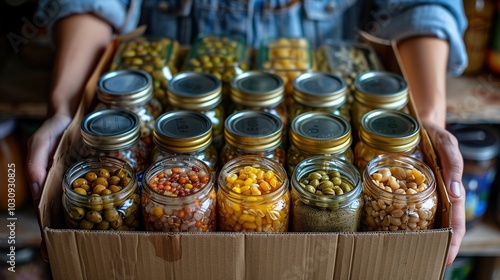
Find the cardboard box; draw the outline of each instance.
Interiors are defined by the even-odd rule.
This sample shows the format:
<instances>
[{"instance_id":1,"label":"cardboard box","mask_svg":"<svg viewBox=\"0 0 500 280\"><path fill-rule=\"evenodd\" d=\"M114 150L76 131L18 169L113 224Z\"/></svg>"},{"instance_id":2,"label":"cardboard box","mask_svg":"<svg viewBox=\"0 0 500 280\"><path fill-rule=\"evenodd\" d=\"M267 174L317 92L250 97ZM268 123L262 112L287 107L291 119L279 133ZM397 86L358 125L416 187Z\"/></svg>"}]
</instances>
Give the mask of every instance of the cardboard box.
<instances>
[{"instance_id":1,"label":"cardboard box","mask_svg":"<svg viewBox=\"0 0 500 280\"><path fill-rule=\"evenodd\" d=\"M422 142L425 160L436 173L440 202L435 224L436 229L416 232L298 233L263 234L225 233L188 233L130 232L70 230L64 227L62 203L62 177L68 167L65 161L69 153L75 150L74 146L80 134L80 122L85 115L93 99L97 79L107 70L117 45L116 41L109 46L89 81L75 118L64 134L54 157L42 195L39 207L40 221L47 247L53 279L255 279L443 279L452 232L450 225L451 207L431 145L426 133L422 130Z\"/></svg>"}]
</instances>

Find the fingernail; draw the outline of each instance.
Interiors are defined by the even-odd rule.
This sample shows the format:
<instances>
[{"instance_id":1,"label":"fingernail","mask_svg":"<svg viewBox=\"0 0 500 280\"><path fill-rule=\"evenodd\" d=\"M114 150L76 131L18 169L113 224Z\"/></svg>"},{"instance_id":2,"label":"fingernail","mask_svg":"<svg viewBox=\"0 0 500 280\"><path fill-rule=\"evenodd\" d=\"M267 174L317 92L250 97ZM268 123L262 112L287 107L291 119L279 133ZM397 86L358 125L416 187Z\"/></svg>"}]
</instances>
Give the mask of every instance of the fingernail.
<instances>
[{"instance_id":1,"label":"fingernail","mask_svg":"<svg viewBox=\"0 0 500 280\"><path fill-rule=\"evenodd\" d=\"M34 183L31 185L31 189L33 200L39 200L40 198L40 188L38 184Z\"/></svg>"},{"instance_id":2,"label":"fingernail","mask_svg":"<svg viewBox=\"0 0 500 280\"><path fill-rule=\"evenodd\" d=\"M452 194L456 197L460 197L461 195L461 188L459 183L457 182L452 182L451 185L450 189L451 189Z\"/></svg>"}]
</instances>

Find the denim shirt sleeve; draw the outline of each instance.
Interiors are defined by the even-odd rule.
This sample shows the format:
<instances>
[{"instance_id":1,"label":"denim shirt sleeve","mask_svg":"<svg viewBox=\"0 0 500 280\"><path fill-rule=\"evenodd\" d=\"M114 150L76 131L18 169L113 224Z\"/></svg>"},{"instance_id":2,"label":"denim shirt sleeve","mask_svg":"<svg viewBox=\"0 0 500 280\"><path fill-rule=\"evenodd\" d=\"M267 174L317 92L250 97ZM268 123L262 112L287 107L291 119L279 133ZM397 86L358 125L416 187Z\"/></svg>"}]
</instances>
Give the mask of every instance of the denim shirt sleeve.
<instances>
[{"instance_id":1,"label":"denim shirt sleeve","mask_svg":"<svg viewBox=\"0 0 500 280\"><path fill-rule=\"evenodd\" d=\"M468 59L463 39L463 35L467 26L467 20L464 13L462 1L452 0L430 1L398 1L395 0L391 1L378 1L379 9L375 14L373 20L379 24L372 25L372 33L377 36L382 38L395 40L399 41L414 36L434 36L448 41L450 46L447 68L448 72L453 75L460 75L465 69L468 63Z\"/></svg>"}]
</instances>

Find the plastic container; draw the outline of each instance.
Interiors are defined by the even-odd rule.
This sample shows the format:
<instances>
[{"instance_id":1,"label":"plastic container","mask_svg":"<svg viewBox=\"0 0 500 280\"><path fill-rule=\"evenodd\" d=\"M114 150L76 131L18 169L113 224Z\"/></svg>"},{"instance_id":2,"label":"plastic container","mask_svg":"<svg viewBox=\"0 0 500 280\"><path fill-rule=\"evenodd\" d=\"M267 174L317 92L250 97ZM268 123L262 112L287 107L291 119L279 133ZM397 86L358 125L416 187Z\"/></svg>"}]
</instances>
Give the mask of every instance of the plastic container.
<instances>
[{"instance_id":1,"label":"plastic container","mask_svg":"<svg viewBox=\"0 0 500 280\"><path fill-rule=\"evenodd\" d=\"M138 192L138 184L135 173L131 166L124 161L116 158L106 157L96 157L79 161L66 171L63 180L63 192L62 201L65 219L67 227L71 229L98 230L117 230L121 231L132 230L137 230L141 228L139 211L140 199Z\"/></svg>"},{"instance_id":2,"label":"plastic container","mask_svg":"<svg viewBox=\"0 0 500 280\"><path fill-rule=\"evenodd\" d=\"M343 160L329 156L314 156L299 163L291 177L292 192L291 229L298 232L355 232L359 230L360 226L361 216L363 209L363 200L361 196L362 187L360 174L353 164Z\"/></svg>"},{"instance_id":3,"label":"plastic container","mask_svg":"<svg viewBox=\"0 0 500 280\"><path fill-rule=\"evenodd\" d=\"M142 211L146 230L151 231L180 232L200 232L215 231L216 227L216 194L214 188L214 177L209 167L201 161L192 157L182 156L177 156L160 160L149 167L146 171L143 180L144 187L141 198Z\"/></svg>"},{"instance_id":4,"label":"plastic container","mask_svg":"<svg viewBox=\"0 0 500 280\"><path fill-rule=\"evenodd\" d=\"M288 231L288 227L290 207L290 201L288 180L286 172L283 167L276 162L270 159L253 156L244 156L232 160L222 167L218 177L217 205L218 211L218 225L220 231L245 232L284 232Z\"/></svg>"}]
</instances>

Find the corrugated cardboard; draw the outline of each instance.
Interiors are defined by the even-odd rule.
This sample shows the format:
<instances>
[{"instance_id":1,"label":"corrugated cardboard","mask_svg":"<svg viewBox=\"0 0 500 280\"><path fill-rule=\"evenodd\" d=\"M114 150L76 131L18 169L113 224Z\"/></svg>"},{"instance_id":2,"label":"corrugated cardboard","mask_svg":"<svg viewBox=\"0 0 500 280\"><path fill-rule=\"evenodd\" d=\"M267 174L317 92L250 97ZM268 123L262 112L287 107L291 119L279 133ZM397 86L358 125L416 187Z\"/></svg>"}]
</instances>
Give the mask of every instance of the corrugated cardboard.
<instances>
[{"instance_id":1,"label":"corrugated cardboard","mask_svg":"<svg viewBox=\"0 0 500 280\"><path fill-rule=\"evenodd\" d=\"M39 208L41 224L54 279L246 279L409 279L443 279L447 254L451 240L450 215L451 206L443 185L431 144L426 134L422 130L422 143L426 161L434 170L437 175L440 202L435 227L437 229L414 232L305 233L260 234L226 233L221 232L192 234L188 233L124 232L72 230L64 229L62 204L62 177L70 162L66 162L67 155L72 152L79 135L80 122L92 102L96 81L107 68L117 45L116 41L110 45L88 83L75 119L65 132L58 148L43 191Z\"/></svg>"}]
</instances>

